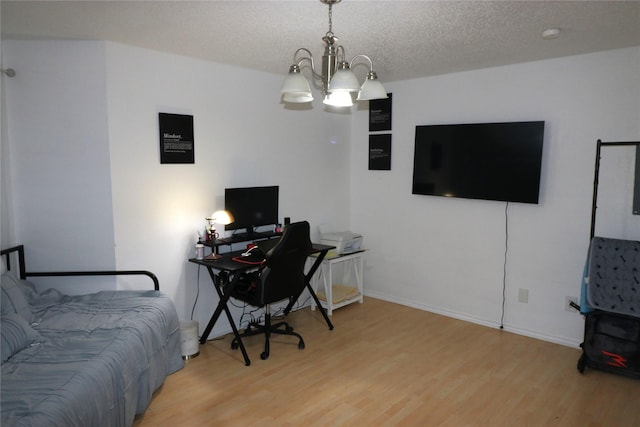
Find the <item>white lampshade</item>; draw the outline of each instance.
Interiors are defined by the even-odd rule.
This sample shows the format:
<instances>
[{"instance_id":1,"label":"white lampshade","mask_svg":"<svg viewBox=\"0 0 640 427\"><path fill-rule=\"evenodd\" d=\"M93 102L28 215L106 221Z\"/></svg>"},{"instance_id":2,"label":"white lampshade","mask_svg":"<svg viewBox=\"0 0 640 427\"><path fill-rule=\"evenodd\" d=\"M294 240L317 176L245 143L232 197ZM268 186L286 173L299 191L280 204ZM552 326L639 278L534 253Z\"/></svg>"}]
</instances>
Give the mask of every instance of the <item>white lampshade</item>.
<instances>
[{"instance_id":1,"label":"white lampshade","mask_svg":"<svg viewBox=\"0 0 640 427\"><path fill-rule=\"evenodd\" d=\"M225 210L221 210L214 212L209 218L205 218L212 224L216 224L227 225L233 223L234 219L231 213Z\"/></svg>"},{"instance_id":2,"label":"white lampshade","mask_svg":"<svg viewBox=\"0 0 640 427\"><path fill-rule=\"evenodd\" d=\"M341 91L352 92L356 92L360 89L360 85L358 80L354 73L349 69L347 64L346 68L341 68L337 70L331 79L328 86L328 92L332 92L330 93Z\"/></svg>"},{"instance_id":3,"label":"white lampshade","mask_svg":"<svg viewBox=\"0 0 640 427\"><path fill-rule=\"evenodd\" d=\"M304 103L313 101L313 97L311 92L290 92L282 95L282 99L284 102L295 103Z\"/></svg>"},{"instance_id":4,"label":"white lampshade","mask_svg":"<svg viewBox=\"0 0 640 427\"><path fill-rule=\"evenodd\" d=\"M323 102L326 105L337 107L349 107L353 106L353 102L352 97L350 92L344 91L340 91L336 92L333 92L326 95Z\"/></svg>"},{"instance_id":5,"label":"white lampshade","mask_svg":"<svg viewBox=\"0 0 640 427\"><path fill-rule=\"evenodd\" d=\"M313 100L310 86L308 81L300 72L298 67L294 65L290 69L289 73L284 80L281 87L281 92L283 101L288 102L300 103L303 102L309 102Z\"/></svg>"},{"instance_id":6,"label":"white lampshade","mask_svg":"<svg viewBox=\"0 0 640 427\"><path fill-rule=\"evenodd\" d=\"M372 70L367 76L358 94L357 100L360 101L378 99L384 99L388 98L387 92L383 86L377 78L376 74Z\"/></svg>"}]
</instances>

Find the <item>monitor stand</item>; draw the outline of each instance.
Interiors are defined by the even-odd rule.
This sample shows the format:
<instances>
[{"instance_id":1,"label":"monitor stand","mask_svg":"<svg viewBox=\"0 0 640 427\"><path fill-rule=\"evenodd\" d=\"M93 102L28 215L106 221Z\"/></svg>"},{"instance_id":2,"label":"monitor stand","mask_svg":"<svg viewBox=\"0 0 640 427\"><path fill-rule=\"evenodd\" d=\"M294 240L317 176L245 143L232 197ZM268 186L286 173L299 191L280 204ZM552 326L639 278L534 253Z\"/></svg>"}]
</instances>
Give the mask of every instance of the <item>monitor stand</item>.
<instances>
[{"instance_id":1,"label":"monitor stand","mask_svg":"<svg viewBox=\"0 0 640 427\"><path fill-rule=\"evenodd\" d=\"M239 233L235 233L228 237L223 240L228 243L229 241L236 242L251 241L260 239L271 238L276 236L280 236L281 234L274 231L254 231L255 227L246 228L246 232Z\"/></svg>"},{"instance_id":2,"label":"monitor stand","mask_svg":"<svg viewBox=\"0 0 640 427\"><path fill-rule=\"evenodd\" d=\"M252 240L258 237L262 234L254 231L254 227L247 227L246 232L240 233L235 233L231 236L235 239L242 240Z\"/></svg>"}]
</instances>

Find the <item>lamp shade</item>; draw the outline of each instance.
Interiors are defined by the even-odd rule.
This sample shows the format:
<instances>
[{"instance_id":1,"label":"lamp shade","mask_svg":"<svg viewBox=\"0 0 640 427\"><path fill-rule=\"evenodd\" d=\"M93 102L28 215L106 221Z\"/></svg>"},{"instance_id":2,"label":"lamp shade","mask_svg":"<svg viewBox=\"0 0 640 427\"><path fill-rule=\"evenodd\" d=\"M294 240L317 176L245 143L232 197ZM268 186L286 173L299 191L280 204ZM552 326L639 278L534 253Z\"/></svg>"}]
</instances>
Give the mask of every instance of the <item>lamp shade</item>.
<instances>
[{"instance_id":1,"label":"lamp shade","mask_svg":"<svg viewBox=\"0 0 640 427\"><path fill-rule=\"evenodd\" d=\"M335 107L349 107L353 106L353 101L350 92L344 91L339 91L337 92L333 92L326 95L323 101L324 104Z\"/></svg>"},{"instance_id":2,"label":"lamp shade","mask_svg":"<svg viewBox=\"0 0 640 427\"><path fill-rule=\"evenodd\" d=\"M283 101L288 102L300 103L303 102L309 102L313 100L309 83L307 79L301 74L298 66L294 65L290 69L281 86L281 93Z\"/></svg>"},{"instance_id":3,"label":"lamp shade","mask_svg":"<svg viewBox=\"0 0 640 427\"><path fill-rule=\"evenodd\" d=\"M314 101L311 92L290 92L282 95L282 99L284 102L295 103L302 103Z\"/></svg>"},{"instance_id":4,"label":"lamp shade","mask_svg":"<svg viewBox=\"0 0 640 427\"><path fill-rule=\"evenodd\" d=\"M336 92L340 91L353 92L357 92L360 87L359 81L353 72L347 67L345 68L341 68L337 70L331 79L328 86L328 92Z\"/></svg>"},{"instance_id":5,"label":"lamp shade","mask_svg":"<svg viewBox=\"0 0 640 427\"><path fill-rule=\"evenodd\" d=\"M225 210L220 210L213 213L211 217L205 219L214 224L228 225L235 221L231 213Z\"/></svg>"},{"instance_id":6,"label":"lamp shade","mask_svg":"<svg viewBox=\"0 0 640 427\"><path fill-rule=\"evenodd\" d=\"M375 72L370 72L364 82L358 94L357 100L361 101L377 99L384 99L388 98L387 92L383 86L377 78Z\"/></svg>"}]
</instances>

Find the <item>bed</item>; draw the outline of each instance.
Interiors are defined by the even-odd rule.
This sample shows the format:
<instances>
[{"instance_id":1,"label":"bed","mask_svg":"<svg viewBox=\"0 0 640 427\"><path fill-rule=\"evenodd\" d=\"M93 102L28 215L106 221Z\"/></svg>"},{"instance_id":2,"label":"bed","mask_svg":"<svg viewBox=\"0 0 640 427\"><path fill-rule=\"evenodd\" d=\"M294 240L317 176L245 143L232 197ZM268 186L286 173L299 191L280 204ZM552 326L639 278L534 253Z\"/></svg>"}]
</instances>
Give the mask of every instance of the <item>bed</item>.
<instances>
[{"instance_id":1,"label":"bed","mask_svg":"<svg viewBox=\"0 0 640 427\"><path fill-rule=\"evenodd\" d=\"M152 273L141 271L30 273L24 269L24 247L17 247L1 251L8 269L12 258L18 256L19 273L15 274L13 269L2 275L2 316L0 328L2 332L2 356L0 394L1 416L0 424L4 426L131 426L136 415L144 412L156 391L168 375L182 368L184 363L181 355L179 322L173 302L159 290L158 281ZM149 276L154 284L154 290L132 291L105 291L84 295L65 295L53 289L38 293L33 285L26 280L29 276L50 275L103 275L142 274Z\"/></svg>"}]
</instances>

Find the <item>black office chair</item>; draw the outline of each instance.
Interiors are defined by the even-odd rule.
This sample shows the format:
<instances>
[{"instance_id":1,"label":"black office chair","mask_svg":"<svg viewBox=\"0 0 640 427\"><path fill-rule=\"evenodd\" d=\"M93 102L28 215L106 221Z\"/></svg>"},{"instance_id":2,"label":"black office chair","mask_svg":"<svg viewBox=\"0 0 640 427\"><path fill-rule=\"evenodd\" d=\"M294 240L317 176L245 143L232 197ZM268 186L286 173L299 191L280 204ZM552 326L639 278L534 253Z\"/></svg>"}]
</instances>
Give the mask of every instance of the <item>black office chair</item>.
<instances>
[{"instance_id":1,"label":"black office chair","mask_svg":"<svg viewBox=\"0 0 640 427\"><path fill-rule=\"evenodd\" d=\"M245 274L239 278L238 282L231 292L232 297L257 307L265 307L265 314L264 325L252 321L240 336L242 337L265 334L265 341L264 352L259 356L264 360L268 358L270 349L269 340L271 334L291 335L299 338L298 348L303 350L305 346L302 336L295 332L287 322L281 322L271 325L271 319L270 304L287 299L291 300L299 297L306 285L304 270L306 259L312 247L310 239L310 228L308 222L302 221L287 225L278 243L266 253L265 261L258 272ZM235 337L231 345L235 350L239 345Z\"/></svg>"}]
</instances>

